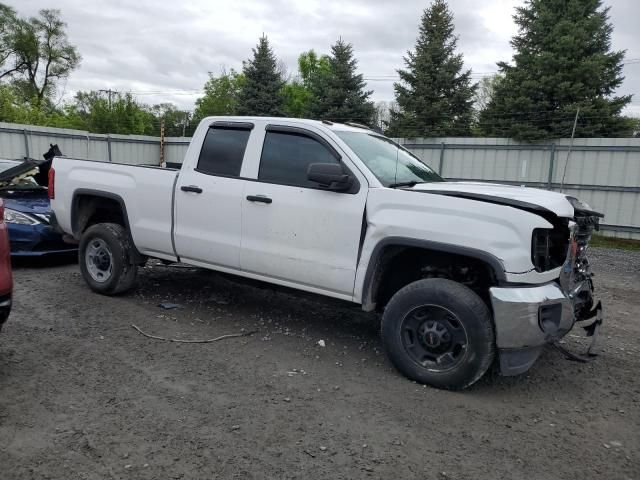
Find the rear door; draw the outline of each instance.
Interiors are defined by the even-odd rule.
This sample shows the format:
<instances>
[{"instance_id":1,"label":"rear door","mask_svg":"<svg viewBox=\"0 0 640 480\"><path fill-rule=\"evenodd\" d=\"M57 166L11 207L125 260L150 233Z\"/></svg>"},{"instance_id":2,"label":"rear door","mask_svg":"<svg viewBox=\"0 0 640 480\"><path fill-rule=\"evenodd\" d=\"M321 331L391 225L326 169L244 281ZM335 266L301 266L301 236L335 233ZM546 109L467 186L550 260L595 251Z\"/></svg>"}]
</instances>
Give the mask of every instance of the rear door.
<instances>
[{"instance_id":1,"label":"rear door","mask_svg":"<svg viewBox=\"0 0 640 480\"><path fill-rule=\"evenodd\" d=\"M355 277L367 190L366 180L355 168L345 165L335 145L311 128L292 127L285 124L266 127L258 172L253 174L256 181L246 181L243 203L241 265L242 270L269 277L284 284L295 283L297 287L313 291L320 290L340 298L351 299ZM343 169L357 180L349 192L328 191L307 179L307 170L310 163L337 163L343 165Z\"/></svg>"},{"instance_id":2,"label":"rear door","mask_svg":"<svg viewBox=\"0 0 640 480\"><path fill-rule=\"evenodd\" d=\"M175 190L176 213L175 226L175 248L181 259L214 267L239 268L241 228L241 210L245 180L241 179L241 170L253 127L252 123L234 122L214 122L206 133L195 168L180 172Z\"/></svg>"}]
</instances>

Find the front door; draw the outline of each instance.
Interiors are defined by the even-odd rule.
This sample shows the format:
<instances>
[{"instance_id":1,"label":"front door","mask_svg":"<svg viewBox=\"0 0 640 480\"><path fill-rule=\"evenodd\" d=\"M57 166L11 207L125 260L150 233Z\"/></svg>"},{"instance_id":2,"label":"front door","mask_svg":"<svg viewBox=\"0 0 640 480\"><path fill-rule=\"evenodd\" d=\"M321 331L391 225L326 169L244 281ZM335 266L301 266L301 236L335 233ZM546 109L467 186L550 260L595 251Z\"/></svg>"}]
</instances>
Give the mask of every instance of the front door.
<instances>
[{"instance_id":1,"label":"front door","mask_svg":"<svg viewBox=\"0 0 640 480\"><path fill-rule=\"evenodd\" d=\"M332 146L312 131L269 126L266 132L256 181L246 181L244 188L242 228L241 270L295 283L310 290L322 290L343 298L352 297L367 191L363 178L350 192L327 191L307 179L307 170L310 163L341 163L340 156Z\"/></svg>"}]
</instances>

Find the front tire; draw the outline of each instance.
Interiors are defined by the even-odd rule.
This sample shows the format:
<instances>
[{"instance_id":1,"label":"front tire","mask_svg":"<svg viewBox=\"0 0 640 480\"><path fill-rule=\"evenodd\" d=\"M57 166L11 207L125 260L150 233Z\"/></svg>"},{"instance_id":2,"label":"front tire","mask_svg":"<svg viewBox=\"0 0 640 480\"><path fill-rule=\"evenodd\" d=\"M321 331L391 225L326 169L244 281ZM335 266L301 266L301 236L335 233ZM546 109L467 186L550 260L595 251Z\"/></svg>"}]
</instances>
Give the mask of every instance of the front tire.
<instances>
[{"instance_id":1,"label":"front tire","mask_svg":"<svg viewBox=\"0 0 640 480\"><path fill-rule=\"evenodd\" d=\"M81 239L79 249L79 261L81 272L85 281L93 291L106 295L115 295L130 290L134 285L137 273L137 267L132 261L133 247L126 230L122 225L111 223L101 223L89 227L84 233Z\"/></svg>"},{"instance_id":2,"label":"front tire","mask_svg":"<svg viewBox=\"0 0 640 480\"><path fill-rule=\"evenodd\" d=\"M464 285L445 279L425 279L411 283L400 290L391 298L384 311L381 330L383 345L390 360L399 371L412 380L439 388L457 390L468 387L481 378L491 365L495 355L494 330L488 308L478 295Z\"/></svg>"}]
</instances>

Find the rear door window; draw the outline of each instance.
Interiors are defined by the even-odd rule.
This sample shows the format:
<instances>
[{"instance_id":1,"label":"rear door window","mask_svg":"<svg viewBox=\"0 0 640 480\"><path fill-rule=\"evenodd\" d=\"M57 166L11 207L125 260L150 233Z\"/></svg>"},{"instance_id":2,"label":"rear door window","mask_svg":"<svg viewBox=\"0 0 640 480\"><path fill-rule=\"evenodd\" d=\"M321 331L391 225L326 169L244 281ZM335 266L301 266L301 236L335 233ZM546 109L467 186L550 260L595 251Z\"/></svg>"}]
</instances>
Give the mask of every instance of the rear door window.
<instances>
[{"instance_id":1,"label":"rear door window","mask_svg":"<svg viewBox=\"0 0 640 480\"><path fill-rule=\"evenodd\" d=\"M220 127L212 126L207 133L200 154L196 170L201 173L220 176L235 177L239 177L244 156L251 130L247 128L238 128Z\"/></svg>"}]
</instances>

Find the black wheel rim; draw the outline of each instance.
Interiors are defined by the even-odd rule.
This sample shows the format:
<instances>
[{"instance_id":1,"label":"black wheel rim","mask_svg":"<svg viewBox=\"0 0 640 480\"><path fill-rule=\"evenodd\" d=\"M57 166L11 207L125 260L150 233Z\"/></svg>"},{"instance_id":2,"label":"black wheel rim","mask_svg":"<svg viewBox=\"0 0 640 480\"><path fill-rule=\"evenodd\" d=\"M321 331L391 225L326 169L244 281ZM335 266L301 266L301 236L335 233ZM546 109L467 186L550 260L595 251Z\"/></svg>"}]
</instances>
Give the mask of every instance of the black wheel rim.
<instances>
[{"instance_id":1,"label":"black wheel rim","mask_svg":"<svg viewBox=\"0 0 640 480\"><path fill-rule=\"evenodd\" d=\"M449 310L441 306L435 305L423 305L412 310L405 316L401 324L400 334L403 346L411 359L421 366L431 371L440 372L451 370L460 364L466 356L468 349L468 338L464 326L458 317Z\"/></svg>"}]
</instances>

